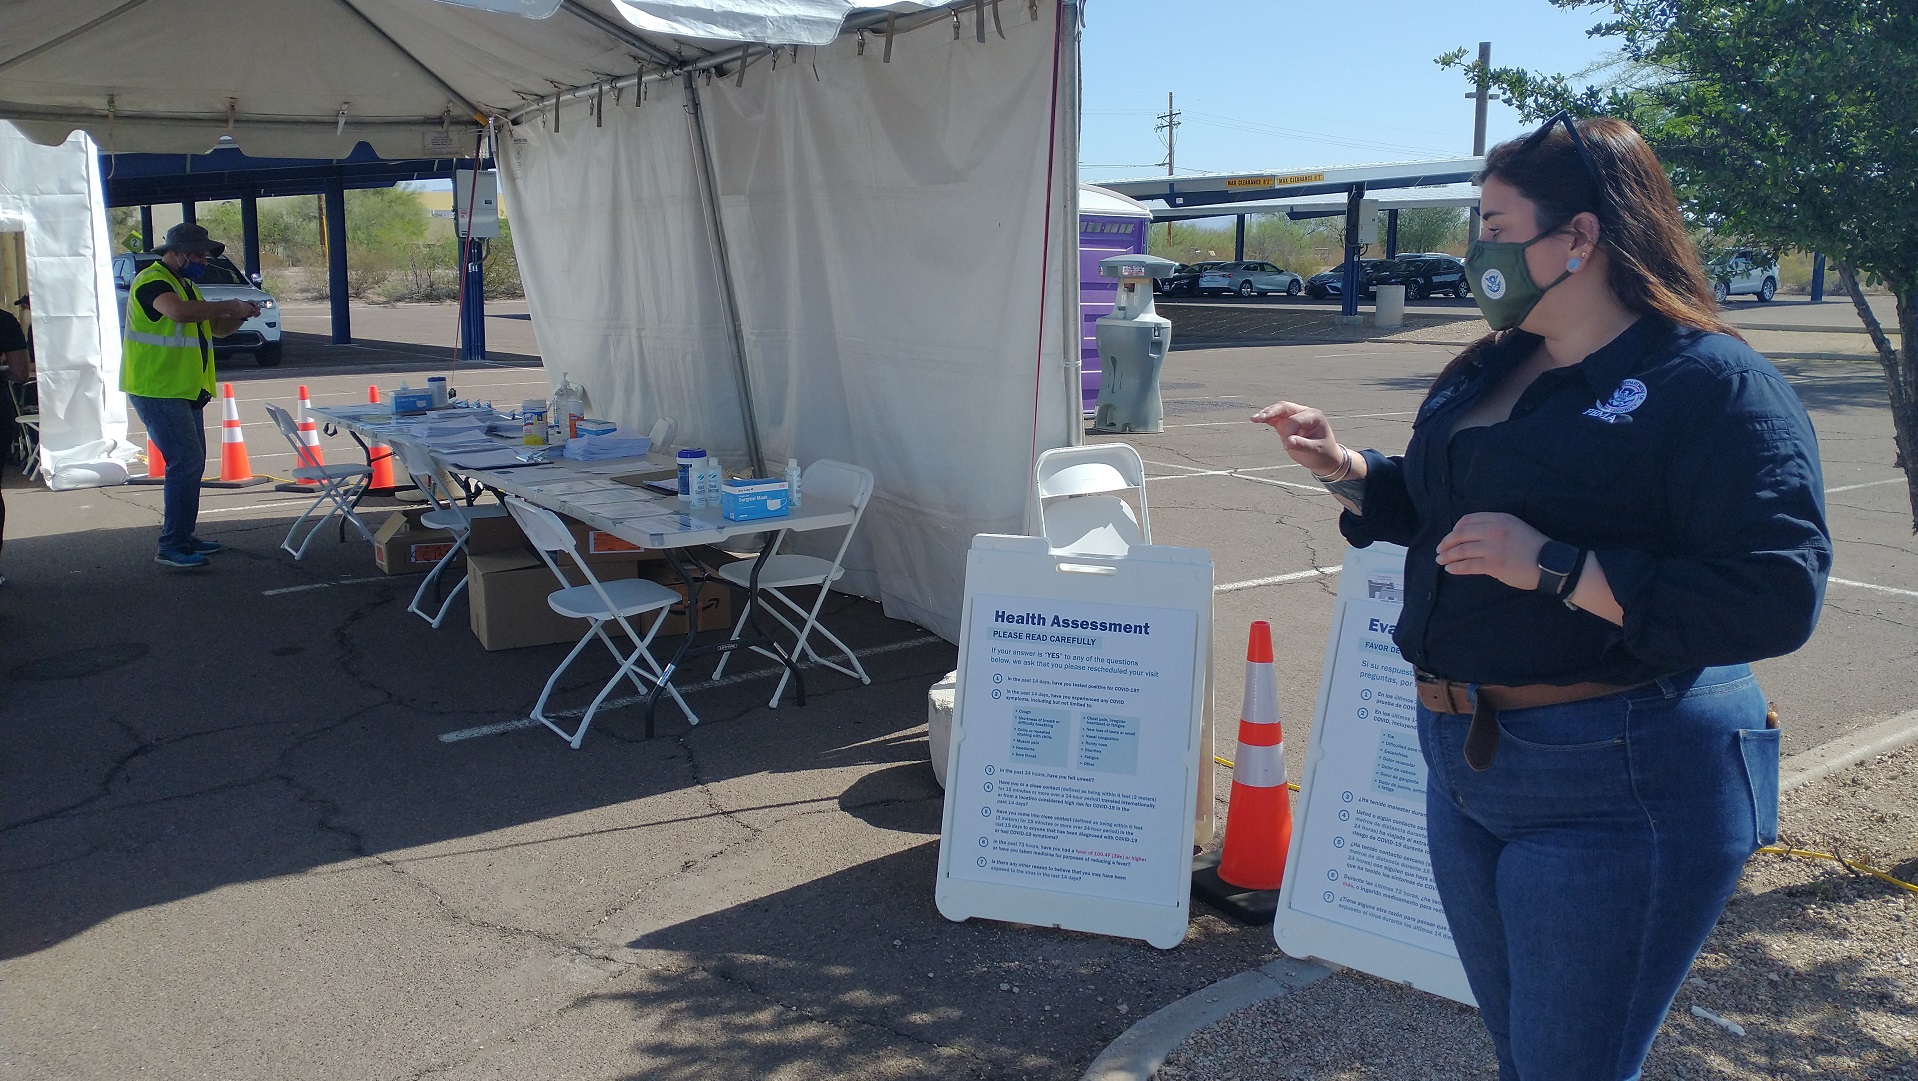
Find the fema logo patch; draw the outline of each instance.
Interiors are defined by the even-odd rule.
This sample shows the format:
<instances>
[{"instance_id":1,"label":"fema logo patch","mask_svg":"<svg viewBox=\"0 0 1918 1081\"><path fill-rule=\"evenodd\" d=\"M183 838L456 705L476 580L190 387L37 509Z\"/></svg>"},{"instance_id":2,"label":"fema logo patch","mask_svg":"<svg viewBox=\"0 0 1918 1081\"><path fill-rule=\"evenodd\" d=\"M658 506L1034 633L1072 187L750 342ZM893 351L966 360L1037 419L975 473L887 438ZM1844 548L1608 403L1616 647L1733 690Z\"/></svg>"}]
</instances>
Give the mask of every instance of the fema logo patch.
<instances>
[{"instance_id":1,"label":"fema logo patch","mask_svg":"<svg viewBox=\"0 0 1918 1081\"><path fill-rule=\"evenodd\" d=\"M1495 300L1502 298L1506 291L1506 282L1502 273L1496 269L1488 269L1483 274L1480 282L1481 290L1488 299Z\"/></svg>"},{"instance_id":2,"label":"fema logo patch","mask_svg":"<svg viewBox=\"0 0 1918 1081\"><path fill-rule=\"evenodd\" d=\"M1630 414L1642 405L1648 397L1648 390L1643 383L1635 379L1626 379L1620 384L1607 401L1595 404L1593 408L1584 411L1583 415L1595 418L1610 424L1631 423Z\"/></svg>"}]
</instances>

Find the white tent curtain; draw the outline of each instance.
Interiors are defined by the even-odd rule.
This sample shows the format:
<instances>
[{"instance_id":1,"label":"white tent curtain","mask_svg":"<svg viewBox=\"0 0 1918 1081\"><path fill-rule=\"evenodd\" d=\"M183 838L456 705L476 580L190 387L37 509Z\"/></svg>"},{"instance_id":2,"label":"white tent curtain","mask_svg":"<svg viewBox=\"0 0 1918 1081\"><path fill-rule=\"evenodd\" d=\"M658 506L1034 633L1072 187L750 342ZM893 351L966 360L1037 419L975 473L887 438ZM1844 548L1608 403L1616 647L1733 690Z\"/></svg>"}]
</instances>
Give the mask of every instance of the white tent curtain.
<instances>
[{"instance_id":1,"label":"white tent curtain","mask_svg":"<svg viewBox=\"0 0 1918 1081\"><path fill-rule=\"evenodd\" d=\"M127 440L127 401L118 388L121 348L97 148L85 134L76 132L61 145L48 147L30 141L12 125L0 121L0 224L24 230L28 279L32 302L42 464L47 481L57 488L125 480L123 464L137 452Z\"/></svg>"},{"instance_id":2,"label":"white tent curtain","mask_svg":"<svg viewBox=\"0 0 1918 1081\"><path fill-rule=\"evenodd\" d=\"M1034 451L1071 442L1066 393L1074 320L1058 318L1076 295L1076 8L1046 5L1034 21L1023 7L983 44L931 27L896 38L891 64L850 38L748 66L741 85L726 77L699 87L744 335L750 386L767 460L836 458L872 467L877 487L843 587L882 600L887 613L956 638L966 551L975 532L1021 532ZM747 463L733 345L683 86L651 83L643 106L608 107L597 123L581 102L558 119L535 115L512 131L502 153L506 205L549 378L565 372L587 388L594 413L642 431L661 415L678 421L678 441L717 452L730 467Z\"/></svg>"}]
</instances>

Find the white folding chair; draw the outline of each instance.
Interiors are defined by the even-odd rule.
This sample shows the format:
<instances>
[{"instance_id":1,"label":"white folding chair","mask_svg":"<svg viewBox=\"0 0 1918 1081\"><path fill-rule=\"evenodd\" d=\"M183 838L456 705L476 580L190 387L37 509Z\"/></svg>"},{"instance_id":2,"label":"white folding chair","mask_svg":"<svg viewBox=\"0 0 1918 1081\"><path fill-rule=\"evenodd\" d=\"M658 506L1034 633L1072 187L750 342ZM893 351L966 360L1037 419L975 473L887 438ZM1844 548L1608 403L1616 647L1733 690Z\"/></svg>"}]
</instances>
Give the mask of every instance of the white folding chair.
<instances>
[{"instance_id":1,"label":"white folding chair","mask_svg":"<svg viewBox=\"0 0 1918 1081\"><path fill-rule=\"evenodd\" d=\"M759 570L758 585L762 608L796 636L791 655L796 663L802 657L868 684L872 681L851 649L817 620L831 583L844 575L842 561L872 493L875 479L869 469L823 458L803 472L803 498L852 505L855 513L832 560L809 555L777 553L788 532L783 529L773 542L774 553ZM717 570L721 578L743 589L751 589L752 573L757 560L749 559L729 563ZM850 668L820 655L809 642L814 632L828 640L844 657ZM809 610L792 599L784 590L816 585L819 591ZM732 632L732 641L739 641L752 608L750 598ZM792 673L785 669L768 705L774 709ZM725 653L713 676L719 678L735 651ZM775 603L803 621L796 627ZM773 651L754 645L752 650L779 660Z\"/></svg>"},{"instance_id":2,"label":"white folding chair","mask_svg":"<svg viewBox=\"0 0 1918 1081\"><path fill-rule=\"evenodd\" d=\"M295 421L281 406L267 402L265 407L276 427L294 450L297 464L292 472L295 480L314 483L316 494L314 501L291 526L281 546L299 560L321 528L338 515L344 524L351 524L370 544L374 534L353 510L354 503L370 481L371 471L368 466L351 464L325 465L315 461L311 449L304 444ZM309 529L296 547L294 541L310 516L324 504L329 504L328 510Z\"/></svg>"},{"instance_id":3,"label":"white folding chair","mask_svg":"<svg viewBox=\"0 0 1918 1081\"><path fill-rule=\"evenodd\" d=\"M430 451L415 440L390 436L388 441L414 482L425 496L431 508L419 517L422 527L447 531L454 536L454 544L424 578L407 610L426 620L435 630L440 626L453 602L467 586L467 575L462 571L458 583L445 595L436 612L429 613L422 606L430 591L434 590L443 571L465 552L473 521L484 519L506 518L510 511L502 504L466 505L442 474Z\"/></svg>"},{"instance_id":4,"label":"white folding chair","mask_svg":"<svg viewBox=\"0 0 1918 1081\"><path fill-rule=\"evenodd\" d=\"M1133 546L1151 543L1142 459L1131 445L1116 443L1051 449L1041 454L1035 466L1034 505L1038 515L1037 530L1055 552L1091 555L1122 556ZM1129 493L1137 502L1137 511L1123 496Z\"/></svg>"},{"instance_id":5,"label":"white folding chair","mask_svg":"<svg viewBox=\"0 0 1918 1081\"><path fill-rule=\"evenodd\" d=\"M651 452L656 453L663 451L667 448L676 429L676 422L671 418L662 417L656 421L649 433L650 447Z\"/></svg>"},{"instance_id":6,"label":"white folding chair","mask_svg":"<svg viewBox=\"0 0 1918 1081\"><path fill-rule=\"evenodd\" d=\"M587 631L550 676L530 715L578 749L595 715L610 692L628 677L642 693L648 692L647 679L670 695L693 725L699 722L648 649L662 623L667 609L681 600L679 594L666 586L644 579L600 580L578 553L576 540L553 512L515 496L506 496L506 506L562 586L548 597L549 608L562 616L590 620ZM620 664L587 707L576 729L569 732L545 714L545 707L562 674L595 637L604 642ZM586 584L573 586L553 557L558 551L569 555ZM635 646L628 655L603 631L606 622L617 622ZM650 612L659 613L643 635L636 630L628 618Z\"/></svg>"}]
</instances>

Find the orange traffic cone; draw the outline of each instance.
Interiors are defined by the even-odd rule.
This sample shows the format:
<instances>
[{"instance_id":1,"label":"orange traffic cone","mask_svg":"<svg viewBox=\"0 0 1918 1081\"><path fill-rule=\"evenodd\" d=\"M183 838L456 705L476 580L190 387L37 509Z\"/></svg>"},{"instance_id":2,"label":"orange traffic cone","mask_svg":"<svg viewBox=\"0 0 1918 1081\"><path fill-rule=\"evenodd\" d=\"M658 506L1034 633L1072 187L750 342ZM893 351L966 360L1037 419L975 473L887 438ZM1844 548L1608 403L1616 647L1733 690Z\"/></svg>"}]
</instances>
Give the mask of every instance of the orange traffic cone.
<instances>
[{"instance_id":1,"label":"orange traffic cone","mask_svg":"<svg viewBox=\"0 0 1918 1081\"><path fill-rule=\"evenodd\" d=\"M302 384L298 389L298 417L297 428L305 456L299 465L313 467L323 466L323 452L319 436L318 427L311 414L312 407L308 387ZM302 485L317 485L317 480L303 480Z\"/></svg>"},{"instance_id":2,"label":"orange traffic cone","mask_svg":"<svg viewBox=\"0 0 1918 1081\"><path fill-rule=\"evenodd\" d=\"M390 447L382 443L374 442L368 446L368 463L372 470L368 491L391 491L397 488L393 465L394 454ZM368 387L368 400L371 405L380 403L379 389L376 385Z\"/></svg>"},{"instance_id":3,"label":"orange traffic cone","mask_svg":"<svg viewBox=\"0 0 1918 1081\"><path fill-rule=\"evenodd\" d=\"M1237 752L1221 858L1215 870L1206 867L1194 873L1195 893L1246 922L1271 922L1274 916L1293 829L1269 623L1260 620L1251 625Z\"/></svg>"},{"instance_id":4,"label":"orange traffic cone","mask_svg":"<svg viewBox=\"0 0 1918 1081\"><path fill-rule=\"evenodd\" d=\"M252 476L249 459L244 442L244 437L232 384L222 384L222 404L223 410L221 450L222 454L220 481L229 483L250 480Z\"/></svg>"},{"instance_id":5,"label":"orange traffic cone","mask_svg":"<svg viewBox=\"0 0 1918 1081\"><path fill-rule=\"evenodd\" d=\"M153 481L164 481L166 469L165 459L156 443L149 437L147 441L146 459L147 463L147 472L146 479Z\"/></svg>"},{"instance_id":6,"label":"orange traffic cone","mask_svg":"<svg viewBox=\"0 0 1918 1081\"><path fill-rule=\"evenodd\" d=\"M218 481L202 481L203 486L237 488L267 483L269 478L256 476L252 473L232 383L222 384L222 406L223 410L221 448L221 473Z\"/></svg>"}]
</instances>

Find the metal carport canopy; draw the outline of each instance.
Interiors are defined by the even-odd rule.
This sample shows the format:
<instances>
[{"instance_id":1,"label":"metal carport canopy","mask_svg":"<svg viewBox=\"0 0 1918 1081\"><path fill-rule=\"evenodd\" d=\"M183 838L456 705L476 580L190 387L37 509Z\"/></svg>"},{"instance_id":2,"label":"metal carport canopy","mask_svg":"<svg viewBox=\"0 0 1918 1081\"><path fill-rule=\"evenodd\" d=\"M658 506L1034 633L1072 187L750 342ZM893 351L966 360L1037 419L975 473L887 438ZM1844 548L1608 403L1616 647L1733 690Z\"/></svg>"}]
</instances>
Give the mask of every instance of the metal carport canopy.
<instances>
[{"instance_id":1,"label":"metal carport canopy","mask_svg":"<svg viewBox=\"0 0 1918 1081\"><path fill-rule=\"evenodd\" d=\"M1153 222L1181 221L1244 215L1285 214L1298 218L1327 216L1343 214L1346 208L1346 198L1337 194L1304 196L1287 199L1266 199L1253 202L1182 207L1160 207L1153 210ZM1387 190L1374 197L1379 211L1391 211L1445 207L1472 207L1479 203L1479 189L1467 182L1428 187Z\"/></svg>"},{"instance_id":2,"label":"metal carport canopy","mask_svg":"<svg viewBox=\"0 0 1918 1081\"><path fill-rule=\"evenodd\" d=\"M1301 169L1284 172L1271 171L1100 181L1098 185L1141 201L1157 201L1169 207L1190 207L1272 200L1275 195L1294 197L1347 192L1359 185L1365 190L1431 186L1467 182L1483 168L1484 158L1476 156L1426 161ZM1236 208L1226 213L1251 213Z\"/></svg>"}]
</instances>

